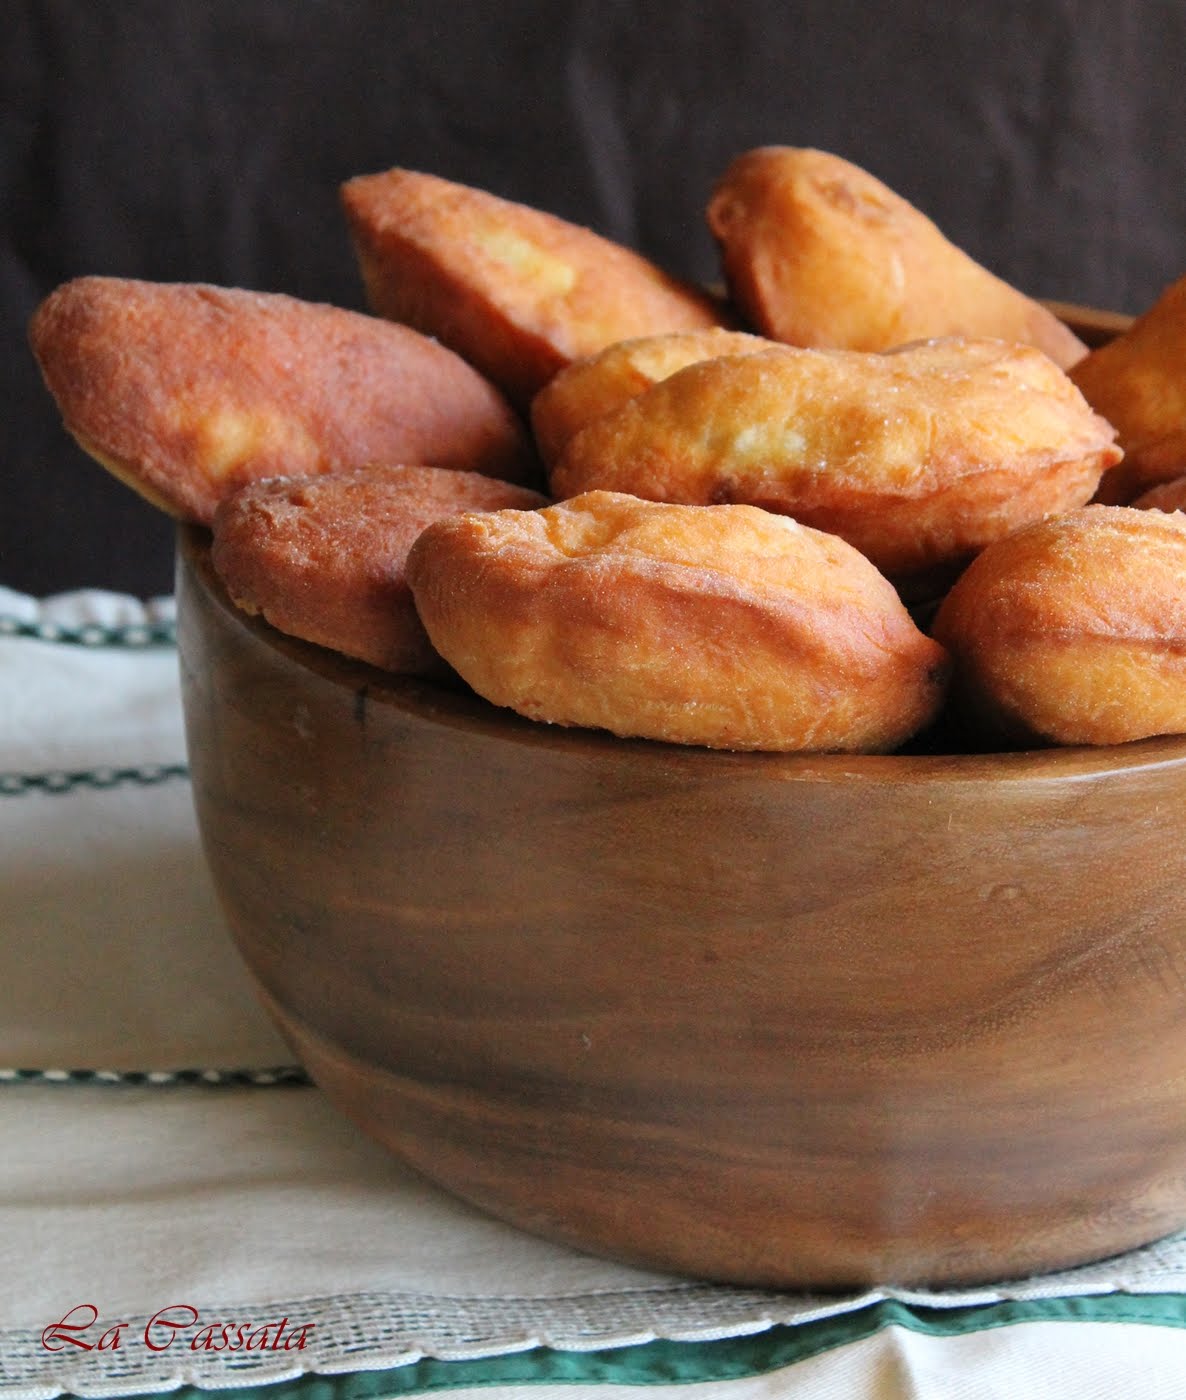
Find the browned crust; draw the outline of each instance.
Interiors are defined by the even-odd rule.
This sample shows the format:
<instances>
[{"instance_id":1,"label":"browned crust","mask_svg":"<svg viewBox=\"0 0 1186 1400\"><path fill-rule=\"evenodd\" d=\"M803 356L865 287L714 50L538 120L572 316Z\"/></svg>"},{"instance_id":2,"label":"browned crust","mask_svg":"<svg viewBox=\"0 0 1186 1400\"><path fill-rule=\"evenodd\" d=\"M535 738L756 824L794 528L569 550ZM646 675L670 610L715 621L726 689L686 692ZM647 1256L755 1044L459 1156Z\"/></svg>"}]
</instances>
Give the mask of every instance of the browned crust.
<instances>
[{"instance_id":1,"label":"browned crust","mask_svg":"<svg viewBox=\"0 0 1186 1400\"><path fill-rule=\"evenodd\" d=\"M839 157L814 149L768 146L742 153L727 168L710 198L707 215L733 299L759 332L792 344L877 351L917 339L951 335L990 337L1033 344L1065 369L1086 354L1086 346L1045 307L995 276L950 242L926 216L868 172Z\"/></svg>"},{"instance_id":2,"label":"browned crust","mask_svg":"<svg viewBox=\"0 0 1186 1400\"><path fill-rule=\"evenodd\" d=\"M857 551L835 538L748 506L698 507L665 505L597 491L539 512L457 516L428 528L412 549L407 570L419 613L435 647L481 696L540 721L608 729L616 734L721 748L818 751L892 749L929 721L941 701L946 670L943 650L917 630L892 588Z\"/></svg>"},{"instance_id":3,"label":"browned crust","mask_svg":"<svg viewBox=\"0 0 1186 1400\"><path fill-rule=\"evenodd\" d=\"M986 549L961 576L939 609L932 631L955 657L959 700L993 733L1009 740L1102 745L1186 730L1186 516L1114 506L1092 505L1032 526Z\"/></svg>"},{"instance_id":4,"label":"browned crust","mask_svg":"<svg viewBox=\"0 0 1186 1400\"><path fill-rule=\"evenodd\" d=\"M513 508L528 510L544 505L547 499L528 489L471 472L416 466L397 465L309 478L277 478L249 484L221 503L213 519L212 562L232 598L244 611L259 614L281 631L394 672L429 674L443 669L420 624L406 579L406 557L415 539L427 525L456 512Z\"/></svg>"},{"instance_id":5,"label":"browned crust","mask_svg":"<svg viewBox=\"0 0 1186 1400\"><path fill-rule=\"evenodd\" d=\"M721 323L720 309L707 294L675 279L633 251L546 212L428 174L399 168L354 178L342 186L341 197L370 304L377 313L435 336L474 364L523 408L557 370L618 340L661 332L702 328Z\"/></svg>"},{"instance_id":6,"label":"browned crust","mask_svg":"<svg viewBox=\"0 0 1186 1400\"><path fill-rule=\"evenodd\" d=\"M409 329L355 312L275 294L205 286L87 277L66 283L42 302L29 325L32 348L67 428L86 450L157 505L181 518L208 523L220 499L246 481L281 474L314 474L380 462L417 462L523 480L533 471L534 455L522 425L496 389L452 352Z\"/></svg>"},{"instance_id":7,"label":"browned crust","mask_svg":"<svg viewBox=\"0 0 1186 1400\"><path fill-rule=\"evenodd\" d=\"M692 364L593 422L570 440L551 474L552 495L562 498L593 489L624 491L650 499L699 504L745 501L842 535L895 578L962 561L986 544L1046 514L1077 507L1089 500L1104 470L1120 458L1111 426L1092 412L1066 375L1034 348L1001 342L950 339L909 346L887 355L788 347Z\"/></svg>"}]
</instances>

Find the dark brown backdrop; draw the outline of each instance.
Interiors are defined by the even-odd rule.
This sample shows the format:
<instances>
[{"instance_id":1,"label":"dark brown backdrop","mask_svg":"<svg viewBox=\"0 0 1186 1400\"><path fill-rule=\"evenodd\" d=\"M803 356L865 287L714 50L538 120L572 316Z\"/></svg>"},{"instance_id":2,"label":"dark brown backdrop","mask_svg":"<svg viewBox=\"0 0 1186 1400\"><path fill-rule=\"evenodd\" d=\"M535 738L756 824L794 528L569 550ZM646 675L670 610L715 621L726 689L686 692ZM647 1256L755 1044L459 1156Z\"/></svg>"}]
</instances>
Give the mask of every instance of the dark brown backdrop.
<instances>
[{"instance_id":1,"label":"dark brown backdrop","mask_svg":"<svg viewBox=\"0 0 1186 1400\"><path fill-rule=\"evenodd\" d=\"M336 184L353 174L397 164L426 169L553 210L636 246L680 274L709 279L717 272L701 214L714 178L737 151L764 142L822 146L862 163L919 205L972 254L1033 294L1138 311L1186 267L1186 9L1174 0L901 1L880 7L863 0L650 0L500 0L500 4L401 0L6 0L0 46L0 311L5 411L0 416L0 584L38 594L87 584L146 594L170 589L172 540L166 522L82 455L64 435L27 352L24 325L37 300L59 281L86 272L246 285L361 307L360 291L336 201Z\"/></svg>"}]
</instances>

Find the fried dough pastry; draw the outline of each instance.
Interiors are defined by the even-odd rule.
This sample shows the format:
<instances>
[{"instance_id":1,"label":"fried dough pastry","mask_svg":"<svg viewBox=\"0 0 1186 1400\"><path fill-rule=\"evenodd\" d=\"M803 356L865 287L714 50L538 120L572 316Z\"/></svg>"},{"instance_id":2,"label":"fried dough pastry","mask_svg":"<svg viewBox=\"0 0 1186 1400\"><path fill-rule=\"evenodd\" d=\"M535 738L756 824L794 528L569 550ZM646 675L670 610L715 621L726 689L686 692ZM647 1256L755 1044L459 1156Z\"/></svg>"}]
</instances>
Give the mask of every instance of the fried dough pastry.
<instances>
[{"instance_id":1,"label":"fried dough pastry","mask_svg":"<svg viewBox=\"0 0 1186 1400\"><path fill-rule=\"evenodd\" d=\"M419 533L432 522L458 512L514 508L528 511L547 502L534 491L472 472L428 467L394 465L306 478L277 478L250 483L220 503L213 519L212 563L234 602L248 613L259 614L281 631L391 671L427 675L444 669L420 625L404 571L408 552Z\"/></svg>"},{"instance_id":2,"label":"fried dough pastry","mask_svg":"<svg viewBox=\"0 0 1186 1400\"><path fill-rule=\"evenodd\" d=\"M921 343L883 354L787 347L692 364L593 422L570 439L551 475L551 494L559 499L594 489L628 492L649 499L701 504L743 501L839 535L865 553L882 571L899 579L961 563L986 544L1044 516L1081 505L1091 498L1102 472L1119 458L1110 425L1091 411L1069 379L1043 353L1026 346L954 338Z\"/></svg>"},{"instance_id":3,"label":"fried dough pastry","mask_svg":"<svg viewBox=\"0 0 1186 1400\"><path fill-rule=\"evenodd\" d=\"M1084 344L1047 309L994 275L949 241L926 216L868 172L834 155L811 149L771 146L748 151L731 162L713 193L706 213L733 299L757 331L790 344L878 351L918 339L952 335L996 338L1036 345L1064 369L1087 353Z\"/></svg>"},{"instance_id":4,"label":"fried dough pastry","mask_svg":"<svg viewBox=\"0 0 1186 1400\"><path fill-rule=\"evenodd\" d=\"M622 736L737 750L873 751L893 749L930 720L942 698L946 671L945 652L917 629L892 588L861 555L838 539L748 506L694 507L651 503L621 494L596 492L539 511L460 515L428 527L410 551L408 573L417 607L434 646L481 696L537 721L605 729Z\"/></svg>"},{"instance_id":5,"label":"fried dough pastry","mask_svg":"<svg viewBox=\"0 0 1186 1400\"><path fill-rule=\"evenodd\" d=\"M1186 511L1186 474L1149 489L1130 503L1133 507L1143 509L1155 509L1165 512Z\"/></svg>"},{"instance_id":6,"label":"fried dough pastry","mask_svg":"<svg viewBox=\"0 0 1186 1400\"><path fill-rule=\"evenodd\" d=\"M407 323L449 345L501 387L525 411L532 397L559 369L618 340L662 332L704 328L721 322L720 310L708 296L672 278L635 252L546 212L428 174L398 168L349 180L340 191L370 305L377 314Z\"/></svg>"},{"instance_id":7,"label":"fried dough pastry","mask_svg":"<svg viewBox=\"0 0 1186 1400\"><path fill-rule=\"evenodd\" d=\"M86 276L63 285L43 301L30 322L30 342L66 427L84 450L157 506L182 519L208 524L220 499L248 480L280 474L315 474L382 461L409 461L521 480L533 469L534 454L521 423L495 388L455 354L412 330L361 314L275 293Z\"/></svg>"},{"instance_id":8,"label":"fried dough pastry","mask_svg":"<svg viewBox=\"0 0 1186 1400\"><path fill-rule=\"evenodd\" d=\"M961 576L939 609L932 633L954 656L959 703L980 723L1014 743L1038 740L1060 744L1104 745L1186 730L1186 516L1114 506L1092 505L1033 526L987 548Z\"/></svg>"},{"instance_id":9,"label":"fried dough pastry","mask_svg":"<svg viewBox=\"0 0 1186 1400\"><path fill-rule=\"evenodd\" d=\"M690 364L727 355L746 354L771 347L772 342L766 338L718 327L705 330L634 338L617 343L562 370L537 394L531 405L531 421L537 445L545 465L554 464L568 440L589 423Z\"/></svg>"},{"instance_id":10,"label":"fried dough pastry","mask_svg":"<svg viewBox=\"0 0 1186 1400\"><path fill-rule=\"evenodd\" d=\"M1151 487L1186 473L1186 276L1170 286L1128 330L1092 352L1075 366L1071 376L1092 407L1114 424L1125 455L1123 463L1102 480L1099 497L1103 503L1124 504Z\"/></svg>"}]
</instances>

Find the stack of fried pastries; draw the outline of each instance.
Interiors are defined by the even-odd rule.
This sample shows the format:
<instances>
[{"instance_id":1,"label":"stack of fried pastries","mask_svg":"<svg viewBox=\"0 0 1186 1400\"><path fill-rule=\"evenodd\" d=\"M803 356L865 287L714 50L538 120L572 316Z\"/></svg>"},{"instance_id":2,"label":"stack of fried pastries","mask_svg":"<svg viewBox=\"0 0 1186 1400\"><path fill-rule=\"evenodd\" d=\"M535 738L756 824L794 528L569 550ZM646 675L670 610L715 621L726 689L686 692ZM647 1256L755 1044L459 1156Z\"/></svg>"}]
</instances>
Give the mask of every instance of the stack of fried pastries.
<instances>
[{"instance_id":1,"label":"stack of fried pastries","mask_svg":"<svg viewBox=\"0 0 1186 1400\"><path fill-rule=\"evenodd\" d=\"M212 529L212 561L234 603L282 631L392 673L437 676L537 722L602 729L619 736L735 750L887 752L956 715L963 744L1112 743L1186 729L1178 661L1186 648L1186 478L1186 278L1113 342L1090 351L1051 311L970 259L909 203L858 167L821 151L768 146L739 156L722 175L706 207L728 298L711 296L587 228L436 176L399 169L349 180L340 196L372 315L261 292L83 276L51 293L31 321L31 344L67 429L87 452L159 508Z\"/></svg>"}]
</instances>

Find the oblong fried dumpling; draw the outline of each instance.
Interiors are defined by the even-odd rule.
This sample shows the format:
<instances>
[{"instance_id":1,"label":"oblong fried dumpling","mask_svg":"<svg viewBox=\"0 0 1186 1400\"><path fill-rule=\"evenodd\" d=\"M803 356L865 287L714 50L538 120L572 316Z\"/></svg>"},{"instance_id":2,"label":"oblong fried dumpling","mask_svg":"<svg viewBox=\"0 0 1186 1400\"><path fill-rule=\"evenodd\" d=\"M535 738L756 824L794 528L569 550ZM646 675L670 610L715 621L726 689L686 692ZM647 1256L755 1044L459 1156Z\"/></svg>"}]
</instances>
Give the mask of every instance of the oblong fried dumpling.
<instances>
[{"instance_id":1,"label":"oblong fried dumpling","mask_svg":"<svg viewBox=\"0 0 1186 1400\"><path fill-rule=\"evenodd\" d=\"M1186 516L1117 506L1092 505L1034 525L986 549L960 577L938 611L931 631L954 656L956 693L962 706L991 732L1016 742L1098 745L1115 744L1161 734L1186 732Z\"/></svg>"},{"instance_id":2,"label":"oblong fried dumpling","mask_svg":"<svg viewBox=\"0 0 1186 1400\"><path fill-rule=\"evenodd\" d=\"M1074 367L1070 375L1092 407L1114 425L1125 455L1123 463L1101 482L1100 501L1120 505L1156 485L1186 473L1186 280L1185 276L1170 286L1127 330L1089 354Z\"/></svg>"},{"instance_id":3,"label":"oblong fried dumpling","mask_svg":"<svg viewBox=\"0 0 1186 1400\"><path fill-rule=\"evenodd\" d=\"M883 571L897 578L961 562L988 543L1038 518L1086 503L1105 469L1119 459L1112 427L1090 409L1072 383L1044 354L1030 347L993 341L950 338L908 346L887 354L780 347L768 351L693 364L592 423L572 437L551 474L551 494L559 499L597 488L687 504L744 501L840 535L867 555Z\"/></svg>"},{"instance_id":4,"label":"oblong fried dumpling","mask_svg":"<svg viewBox=\"0 0 1186 1400\"><path fill-rule=\"evenodd\" d=\"M444 669L420 625L406 577L406 557L417 536L432 522L458 512L512 508L527 510L544 505L547 499L530 489L472 472L410 465L388 465L310 477L280 477L251 482L221 502L213 518L211 561L233 601L246 612L260 615L280 631L397 673L431 674Z\"/></svg>"},{"instance_id":5,"label":"oblong fried dumpling","mask_svg":"<svg viewBox=\"0 0 1186 1400\"><path fill-rule=\"evenodd\" d=\"M713 193L707 213L733 299L757 331L792 344L877 351L918 339L954 335L997 338L1036 345L1064 369L1087 353L1084 344L1046 308L988 271L955 245L923 213L868 172L836 155L808 148L768 146L742 153L729 165Z\"/></svg>"},{"instance_id":6,"label":"oblong fried dumpling","mask_svg":"<svg viewBox=\"0 0 1186 1400\"><path fill-rule=\"evenodd\" d=\"M377 314L409 324L458 351L525 409L536 392L562 367L621 339L669 331L697 329L721 323L720 310L708 295L672 277L634 251L547 212L426 173L398 168L352 179L342 186L341 196L370 305Z\"/></svg>"},{"instance_id":7,"label":"oblong fried dumpling","mask_svg":"<svg viewBox=\"0 0 1186 1400\"><path fill-rule=\"evenodd\" d=\"M248 480L284 474L306 475L396 461L472 470L504 479L527 480L536 468L534 451L519 420L499 392L460 357L416 332L367 315L288 296L196 284L166 284L106 277L82 277L60 286L41 303L30 323L30 343L68 430L84 450L160 508L180 518L208 524L219 501Z\"/></svg>"},{"instance_id":8,"label":"oblong fried dumpling","mask_svg":"<svg viewBox=\"0 0 1186 1400\"><path fill-rule=\"evenodd\" d=\"M942 698L947 670L944 650L917 629L891 585L858 553L838 539L749 506L669 506L615 493L594 492L542 510L455 516L428 527L409 552L408 575L420 616L436 649L481 696L537 721L605 729L618 735L737 750L884 750L897 746L934 716Z\"/></svg>"}]
</instances>

